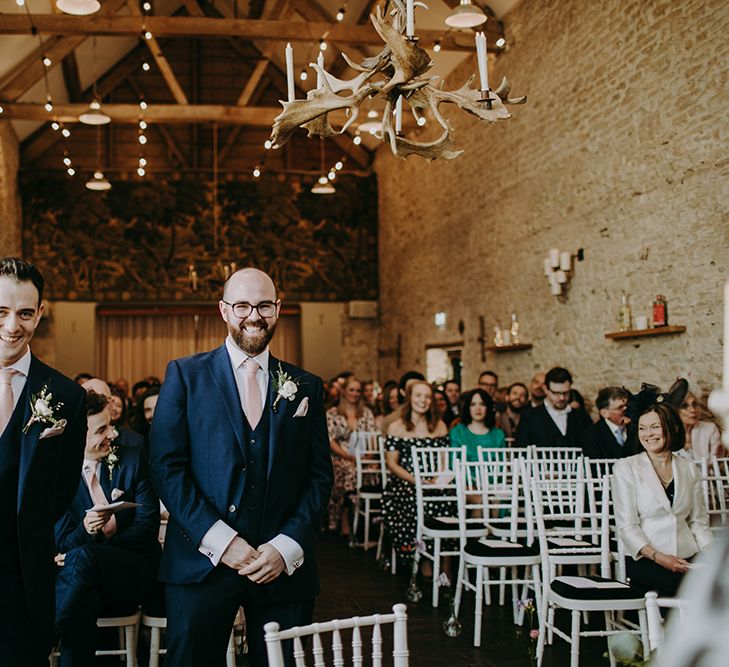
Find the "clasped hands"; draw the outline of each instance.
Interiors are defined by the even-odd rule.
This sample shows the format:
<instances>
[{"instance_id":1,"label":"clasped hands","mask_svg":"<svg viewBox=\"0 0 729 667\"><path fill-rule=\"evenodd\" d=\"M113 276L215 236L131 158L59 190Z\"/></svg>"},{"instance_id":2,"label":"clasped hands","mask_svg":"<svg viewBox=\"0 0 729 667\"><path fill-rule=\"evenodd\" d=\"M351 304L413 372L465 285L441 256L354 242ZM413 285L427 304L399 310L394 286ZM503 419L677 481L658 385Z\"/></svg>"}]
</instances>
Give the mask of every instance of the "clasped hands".
<instances>
[{"instance_id":1,"label":"clasped hands","mask_svg":"<svg viewBox=\"0 0 729 667\"><path fill-rule=\"evenodd\" d=\"M270 583L280 576L285 567L284 559L276 548L269 544L262 544L258 549L254 549L250 544L240 537L236 536L222 555L221 562L232 569L238 570L238 575L245 576L254 583L261 584Z\"/></svg>"},{"instance_id":2,"label":"clasped hands","mask_svg":"<svg viewBox=\"0 0 729 667\"><path fill-rule=\"evenodd\" d=\"M94 509L87 511L83 521L86 532L92 535L102 530L104 525L109 521L113 514L112 510L103 510L99 511Z\"/></svg>"}]
</instances>

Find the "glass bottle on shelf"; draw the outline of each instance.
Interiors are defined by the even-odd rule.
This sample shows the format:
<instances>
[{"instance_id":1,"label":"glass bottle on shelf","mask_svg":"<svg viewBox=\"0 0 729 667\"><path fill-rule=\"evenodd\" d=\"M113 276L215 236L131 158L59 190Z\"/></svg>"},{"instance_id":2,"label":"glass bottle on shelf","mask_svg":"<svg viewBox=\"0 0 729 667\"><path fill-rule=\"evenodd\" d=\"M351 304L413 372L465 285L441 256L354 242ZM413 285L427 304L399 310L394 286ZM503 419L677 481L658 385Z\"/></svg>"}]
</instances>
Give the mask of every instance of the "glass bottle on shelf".
<instances>
[{"instance_id":1,"label":"glass bottle on shelf","mask_svg":"<svg viewBox=\"0 0 729 667\"><path fill-rule=\"evenodd\" d=\"M510 325L511 343L514 345L518 345L520 341L519 336L520 326L515 312L512 312L511 317L511 327Z\"/></svg>"},{"instance_id":2,"label":"glass bottle on shelf","mask_svg":"<svg viewBox=\"0 0 729 667\"><path fill-rule=\"evenodd\" d=\"M494 345L499 347L504 345L504 341L502 331L500 325L494 325Z\"/></svg>"},{"instance_id":3,"label":"glass bottle on shelf","mask_svg":"<svg viewBox=\"0 0 729 667\"><path fill-rule=\"evenodd\" d=\"M632 314L628 296L625 291L621 291L621 303L618 316L619 331L627 331L631 330L632 324Z\"/></svg>"},{"instance_id":4,"label":"glass bottle on shelf","mask_svg":"<svg viewBox=\"0 0 729 667\"><path fill-rule=\"evenodd\" d=\"M653 303L653 326L655 327L668 326L667 303L664 296L659 294Z\"/></svg>"}]
</instances>

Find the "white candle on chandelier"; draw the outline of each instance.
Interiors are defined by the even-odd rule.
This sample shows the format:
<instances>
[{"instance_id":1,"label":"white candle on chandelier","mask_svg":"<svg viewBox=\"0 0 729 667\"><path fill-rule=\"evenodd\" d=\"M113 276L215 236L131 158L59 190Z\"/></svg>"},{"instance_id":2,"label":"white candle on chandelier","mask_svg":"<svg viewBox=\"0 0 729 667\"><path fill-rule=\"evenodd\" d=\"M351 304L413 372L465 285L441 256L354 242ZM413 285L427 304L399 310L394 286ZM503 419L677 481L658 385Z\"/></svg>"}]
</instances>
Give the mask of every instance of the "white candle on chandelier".
<instances>
[{"instance_id":1,"label":"white candle on chandelier","mask_svg":"<svg viewBox=\"0 0 729 667\"><path fill-rule=\"evenodd\" d=\"M293 102L295 98L294 76L293 55L293 50L291 44L287 43L285 50L286 71L287 79L288 102Z\"/></svg>"},{"instance_id":2,"label":"white candle on chandelier","mask_svg":"<svg viewBox=\"0 0 729 667\"><path fill-rule=\"evenodd\" d=\"M407 37L414 37L414 0L407 0L406 11L406 33Z\"/></svg>"},{"instance_id":3,"label":"white candle on chandelier","mask_svg":"<svg viewBox=\"0 0 729 667\"><path fill-rule=\"evenodd\" d=\"M319 67L322 71L324 68L324 56L322 51L319 52L317 59L317 63ZM323 76L319 70L317 70L317 89L323 88Z\"/></svg>"},{"instance_id":4,"label":"white candle on chandelier","mask_svg":"<svg viewBox=\"0 0 729 667\"><path fill-rule=\"evenodd\" d=\"M481 90L484 91L489 89L488 74L487 51L487 42L485 34L482 32L477 32L475 37L476 43L478 64Z\"/></svg>"},{"instance_id":5,"label":"white candle on chandelier","mask_svg":"<svg viewBox=\"0 0 729 667\"><path fill-rule=\"evenodd\" d=\"M401 133L402 129L402 115L403 111L402 100L402 96L399 96L396 103L395 116L396 129L396 133Z\"/></svg>"},{"instance_id":6,"label":"white candle on chandelier","mask_svg":"<svg viewBox=\"0 0 729 667\"><path fill-rule=\"evenodd\" d=\"M569 252L564 251L560 253L560 269L564 271L569 271L571 268L571 257Z\"/></svg>"}]
</instances>

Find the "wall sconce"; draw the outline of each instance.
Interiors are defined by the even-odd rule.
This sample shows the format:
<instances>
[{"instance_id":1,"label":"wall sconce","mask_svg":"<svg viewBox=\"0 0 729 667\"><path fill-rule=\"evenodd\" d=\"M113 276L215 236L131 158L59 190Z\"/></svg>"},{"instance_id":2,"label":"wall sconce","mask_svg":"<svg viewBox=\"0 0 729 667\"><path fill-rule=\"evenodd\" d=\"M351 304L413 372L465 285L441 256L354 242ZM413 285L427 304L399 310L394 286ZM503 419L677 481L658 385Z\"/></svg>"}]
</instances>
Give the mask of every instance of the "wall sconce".
<instances>
[{"instance_id":1,"label":"wall sconce","mask_svg":"<svg viewBox=\"0 0 729 667\"><path fill-rule=\"evenodd\" d=\"M447 317L446 313L441 311L434 314L434 322L436 327L440 330L444 330L446 326L447 321Z\"/></svg>"},{"instance_id":2,"label":"wall sconce","mask_svg":"<svg viewBox=\"0 0 729 667\"><path fill-rule=\"evenodd\" d=\"M574 258L581 262L584 258L584 251L581 247L574 256L565 250L561 252L556 247L549 250L549 255L543 261L545 275L549 282L551 294L559 298L563 301L566 299L566 293L573 273L572 262Z\"/></svg>"}]
</instances>

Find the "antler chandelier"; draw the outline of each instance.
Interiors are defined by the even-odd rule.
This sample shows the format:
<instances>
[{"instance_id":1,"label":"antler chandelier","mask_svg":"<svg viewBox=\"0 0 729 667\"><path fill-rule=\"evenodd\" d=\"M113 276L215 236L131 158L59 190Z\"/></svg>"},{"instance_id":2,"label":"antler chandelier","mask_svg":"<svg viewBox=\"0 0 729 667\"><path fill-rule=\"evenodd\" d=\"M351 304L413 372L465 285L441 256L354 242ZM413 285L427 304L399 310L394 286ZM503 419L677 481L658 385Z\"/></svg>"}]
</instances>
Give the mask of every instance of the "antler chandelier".
<instances>
[{"instance_id":1,"label":"antler chandelier","mask_svg":"<svg viewBox=\"0 0 729 667\"><path fill-rule=\"evenodd\" d=\"M283 146L298 127L306 128L309 136L328 137L343 134L357 120L361 104L368 98L382 98L385 104L380 139L387 140L394 155L404 159L414 154L431 161L439 158L454 159L464 151L455 149L451 135L452 127L439 111L442 103L453 103L465 111L489 123L510 118L505 105L524 104L527 97L509 98L510 85L504 77L496 90L489 90L486 54L486 39L483 33L476 33L480 89L471 88L475 74L458 90L443 91L443 82L436 86L437 76L422 77L434 65L430 55L418 45L418 39L414 34L413 10L415 4L426 6L412 0L386 0L384 15L379 5L370 17L375 29L386 45L380 53L357 63L342 53L348 64L360 74L349 80L340 80L326 71L321 60L309 65L318 72L318 87L307 93L306 100L294 100L293 67L289 44L287 48L288 101L282 101L283 111L275 118L270 139L273 149ZM405 138L401 132L403 99L409 106L419 126L425 123L424 111L429 110L443 130L439 138L429 142L421 142ZM342 109L346 110L349 117L340 129L334 129L327 114ZM393 6L389 22L386 17L389 4Z\"/></svg>"}]
</instances>

